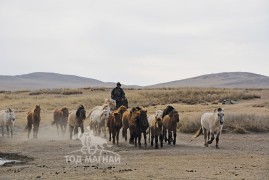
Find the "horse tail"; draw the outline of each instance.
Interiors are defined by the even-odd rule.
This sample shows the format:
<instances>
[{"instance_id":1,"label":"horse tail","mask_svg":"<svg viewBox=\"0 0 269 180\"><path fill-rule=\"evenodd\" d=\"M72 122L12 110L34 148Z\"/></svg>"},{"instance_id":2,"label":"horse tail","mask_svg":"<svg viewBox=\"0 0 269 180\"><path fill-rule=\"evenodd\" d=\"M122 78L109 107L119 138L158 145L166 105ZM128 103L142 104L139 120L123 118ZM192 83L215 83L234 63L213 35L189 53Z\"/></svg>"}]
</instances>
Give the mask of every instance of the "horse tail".
<instances>
[{"instance_id":1,"label":"horse tail","mask_svg":"<svg viewBox=\"0 0 269 180\"><path fill-rule=\"evenodd\" d=\"M202 125L199 129L198 131L197 129L197 131L194 136L193 136L191 140L192 140L202 134Z\"/></svg>"},{"instance_id":2,"label":"horse tail","mask_svg":"<svg viewBox=\"0 0 269 180\"><path fill-rule=\"evenodd\" d=\"M24 131L25 133L28 129L28 124L27 124L24 129Z\"/></svg>"}]
</instances>

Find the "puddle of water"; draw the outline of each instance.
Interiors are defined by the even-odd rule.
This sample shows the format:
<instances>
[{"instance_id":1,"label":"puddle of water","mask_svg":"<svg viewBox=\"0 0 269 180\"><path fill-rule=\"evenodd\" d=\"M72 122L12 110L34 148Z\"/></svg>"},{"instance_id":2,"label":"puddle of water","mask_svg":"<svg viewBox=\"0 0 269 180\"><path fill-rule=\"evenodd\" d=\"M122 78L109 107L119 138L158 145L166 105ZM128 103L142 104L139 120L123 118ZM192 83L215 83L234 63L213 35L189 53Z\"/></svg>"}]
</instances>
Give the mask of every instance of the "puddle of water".
<instances>
[{"instance_id":1,"label":"puddle of water","mask_svg":"<svg viewBox=\"0 0 269 180\"><path fill-rule=\"evenodd\" d=\"M9 160L0 158L0 166L4 165L5 163L16 162L14 163L19 162L21 161L16 160Z\"/></svg>"}]
</instances>

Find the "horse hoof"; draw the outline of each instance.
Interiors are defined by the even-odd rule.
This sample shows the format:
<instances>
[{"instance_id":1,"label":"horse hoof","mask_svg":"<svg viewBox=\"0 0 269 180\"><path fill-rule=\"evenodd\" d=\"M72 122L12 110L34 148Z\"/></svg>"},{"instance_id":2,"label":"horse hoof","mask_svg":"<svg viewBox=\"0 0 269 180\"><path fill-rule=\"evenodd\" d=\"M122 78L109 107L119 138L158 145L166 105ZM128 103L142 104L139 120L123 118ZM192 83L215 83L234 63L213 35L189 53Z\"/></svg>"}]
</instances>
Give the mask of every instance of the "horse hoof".
<instances>
[{"instance_id":1,"label":"horse hoof","mask_svg":"<svg viewBox=\"0 0 269 180\"><path fill-rule=\"evenodd\" d=\"M158 149L158 146L155 146L155 149Z\"/></svg>"},{"instance_id":2,"label":"horse hoof","mask_svg":"<svg viewBox=\"0 0 269 180\"><path fill-rule=\"evenodd\" d=\"M205 147L208 147L208 144L204 144Z\"/></svg>"},{"instance_id":3,"label":"horse hoof","mask_svg":"<svg viewBox=\"0 0 269 180\"><path fill-rule=\"evenodd\" d=\"M220 146L216 145L216 148L219 149L219 147Z\"/></svg>"}]
</instances>

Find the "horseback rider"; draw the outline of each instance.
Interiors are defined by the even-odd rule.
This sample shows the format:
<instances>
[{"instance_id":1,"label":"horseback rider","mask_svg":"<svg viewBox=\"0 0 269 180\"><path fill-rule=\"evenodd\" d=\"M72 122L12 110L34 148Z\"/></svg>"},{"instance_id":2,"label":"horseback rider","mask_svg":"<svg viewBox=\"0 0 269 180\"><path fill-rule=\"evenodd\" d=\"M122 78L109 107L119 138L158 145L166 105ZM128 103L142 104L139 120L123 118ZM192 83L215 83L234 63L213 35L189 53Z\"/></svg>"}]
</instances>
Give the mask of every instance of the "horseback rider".
<instances>
[{"instance_id":1,"label":"horseback rider","mask_svg":"<svg viewBox=\"0 0 269 180\"><path fill-rule=\"evenodd\" d=\"M121 105L123 105L128 108L128 102L125 96L125 92L124 91L121 87L121 83L119 82L118 82L116 87L112 90L111 95L111 99L115 100L116 102L116 106L117 110Z\"/></svg>"}]
</instances>

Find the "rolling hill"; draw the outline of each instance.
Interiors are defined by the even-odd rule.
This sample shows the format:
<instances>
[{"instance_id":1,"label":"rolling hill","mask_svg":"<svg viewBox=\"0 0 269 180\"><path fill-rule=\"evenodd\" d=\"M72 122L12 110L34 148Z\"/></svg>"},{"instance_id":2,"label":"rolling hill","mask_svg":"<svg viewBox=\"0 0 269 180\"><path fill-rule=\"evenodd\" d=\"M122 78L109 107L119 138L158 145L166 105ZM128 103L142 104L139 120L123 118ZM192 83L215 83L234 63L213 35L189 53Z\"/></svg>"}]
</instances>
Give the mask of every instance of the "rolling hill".
<instances>
[{"instance_id":1,"label":"rolling hill","mask_svg":"<svg viewBox=\"0 0 269 180\"><path fill-rule=\"evenodd\" d=\"M257 74L246 72L223 72L225 73L209 74L203 75L191 78L180 80L163 83L150 86L148 86L149 88L174 87L206 87L227 88L269 88L269 77Z\"/></svg>"},{"instance_id":2,"label":"rolling hill","mask_svg":"<svg viewBox=\"0 0 269 180\"><path fill-rule=\"evenodd\" d=\"M54 73L37 72L28 74L11 76L0 76L0 90L31 90L42 89L65 88L71 88L94 87L115 87L115 82L104 82L94 79L82 77L71 75L66 75ZM149 86L145 86L144 88L156 88L183 87L205 87L228 88L269 88L269 77L257 74L245 72L224 72L226 73L209 74L191 78L163 83L153 85ZM122 87L135 88L143 88L140 86L124 86Z\"/></svg>"}]
</instances>

